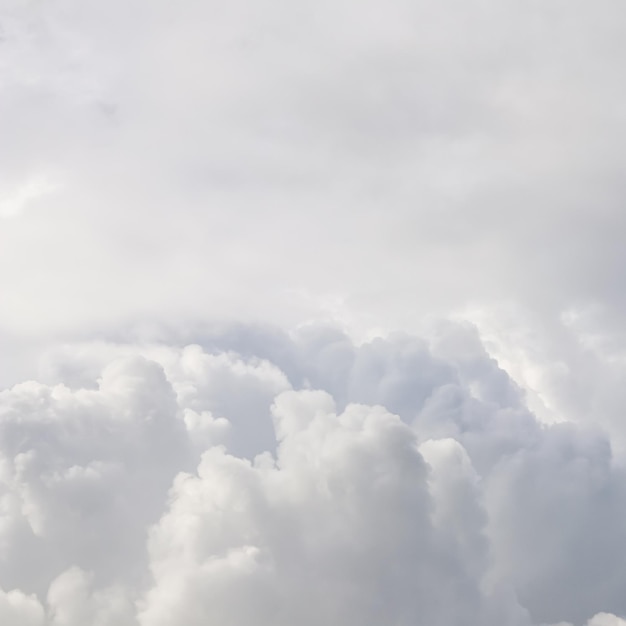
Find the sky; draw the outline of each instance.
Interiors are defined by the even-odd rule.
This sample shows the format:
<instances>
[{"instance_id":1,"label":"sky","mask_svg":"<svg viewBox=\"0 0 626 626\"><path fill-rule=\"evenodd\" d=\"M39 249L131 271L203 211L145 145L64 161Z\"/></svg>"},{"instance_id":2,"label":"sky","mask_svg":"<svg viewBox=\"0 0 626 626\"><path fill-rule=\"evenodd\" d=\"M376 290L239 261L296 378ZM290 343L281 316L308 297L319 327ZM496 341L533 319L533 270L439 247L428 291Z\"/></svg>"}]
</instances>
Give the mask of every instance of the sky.
<instances>
[{"instance_id":1,"label":"sky","mask_svg":"<svg viewBox=\"0 0 626 626\"><path fill-rule=\"evenodd\" d=\"M625 7L615 0L338 0L317 2L180 0L0 0L0 623L10 626L519 626L626 626L626 342L624 166L626 159Z\"/></svg>"}]
</instances>

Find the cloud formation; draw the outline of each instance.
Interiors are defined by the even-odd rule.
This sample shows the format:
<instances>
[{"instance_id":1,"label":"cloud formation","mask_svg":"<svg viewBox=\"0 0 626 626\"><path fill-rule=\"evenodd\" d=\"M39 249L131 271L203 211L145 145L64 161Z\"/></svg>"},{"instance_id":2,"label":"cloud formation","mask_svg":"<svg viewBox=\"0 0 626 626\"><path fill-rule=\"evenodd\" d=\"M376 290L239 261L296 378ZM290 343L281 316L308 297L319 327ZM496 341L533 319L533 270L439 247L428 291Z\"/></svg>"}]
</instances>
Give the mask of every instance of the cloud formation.
<instances>
[{"instance_id":1,"label":"cloud formation","mask_svg":"<svg viewBox=\"0 0 626 626\"><path fill-rule=\"evenodd\" d=\"M171 624L379 624L507 624L523 626L564 622L604 626L626 611L622 591L626 577L622 520L626 503L623 470L605 434L572 424L542 425L523 404L523 394L482 348L471 329L460 326L433 340L401 335L357 346L337 330L310 327L290 339L289 372L268 358L200 347L98 343L68 346L48 358L56 383L23 383L1 392L2 517L0 575L4 591L0 605L9 624L165 626ZM260 352L285 354L285 342L269 334ZM79 361L92 380L71 380Z\"/></svg>"},{"instance_id":2,"label":"cloud formation","mask_svg":"<svg viewBox=\"0 0 626 626\"><path fill-rule=\"evenodd\" d=\"M331 625L616 626L624 624L626 431L623 424L626 355L623 186L624 8L617 0L581 1L337 0L295 4L272 0L149 2L142 0L0 0L0 342L4 359L0 359L0 623L12 626Z\"/></svg>"}]
</instances>

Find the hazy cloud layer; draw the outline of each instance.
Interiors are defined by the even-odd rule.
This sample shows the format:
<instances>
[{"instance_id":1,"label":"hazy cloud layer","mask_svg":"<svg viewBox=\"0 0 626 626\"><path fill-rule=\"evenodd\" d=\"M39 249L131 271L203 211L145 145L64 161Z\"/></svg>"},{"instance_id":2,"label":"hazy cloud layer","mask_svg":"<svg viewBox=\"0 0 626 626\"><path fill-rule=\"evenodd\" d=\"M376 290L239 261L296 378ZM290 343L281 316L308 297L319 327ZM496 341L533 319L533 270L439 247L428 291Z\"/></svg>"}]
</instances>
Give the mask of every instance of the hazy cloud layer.
<instances>
[{"instance_id":1,"label":"hazy cloud layer","mask_svg":"<svg viewBox=\"0 0 626 626\"><path fill-rule=\"evenodd\" d=\"M621 67L625 46L620 26L623 8L619 2L455 2L323 2L295 5L277 1L231 3L114 1L101 5L74 1L6 1L2 3L1 105L2 227L0 231L0 268L4 303L0 324L12 332L84 332L147 320L181 324L208 316L294 324L311 317L340 316L361 332L377 325L389 329L414 327L422 315L513 301L555 324L565 311L584 313L594 307L605 331L621 329L623 248Z\"/></svg>"}]
</instances>

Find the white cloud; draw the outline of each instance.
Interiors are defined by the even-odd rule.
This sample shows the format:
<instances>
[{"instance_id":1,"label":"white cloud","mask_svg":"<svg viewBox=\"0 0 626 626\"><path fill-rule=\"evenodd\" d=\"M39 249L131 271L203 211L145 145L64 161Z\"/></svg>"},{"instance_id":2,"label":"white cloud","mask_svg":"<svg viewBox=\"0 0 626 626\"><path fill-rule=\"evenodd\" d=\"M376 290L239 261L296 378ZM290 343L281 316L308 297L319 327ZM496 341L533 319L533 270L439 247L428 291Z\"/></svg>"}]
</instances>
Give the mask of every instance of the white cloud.
<instances>
[{"instance_id":1,"label":"white cloud","mask_svg":"<svg viewBox=\"0 0 626 626\"><path fill-rule=\"evenodd\" d=\"M51 583L47 598L51 626L81 626L85 624L93 624L97 626L130 626L135 624L134 615L134 607L126 589L119 587L112 587L93 591L93 578L78 568L74 567L64 572Z\"/></svg>"},{"instance_id":2,"label":"white cloud","mask_svg":"<svg viewBox=\"0 0 626 626\"><path fill-rule=\"evenodd\" d=\"M24 594L17 590L6 592L0 589L0 619L2 619L2 623L13 626L43 626L44 622L44 611L42 606L34 596Z\"/></svg>"},{"instance_id":3,"label":"white cloud","mask_svg":"<svg viewBox=\"0 0 626 626\"><path fill-rule=\"evenodd\" d=\"M447 559L448 539L430 520L431 501L426 483L427 468L417 449L413 431L383 409L354 405L335 416L330 397L320 392L290 392L277 398L275 412L280 445L275 468L263 461L256 467L215 450L206 453L195 476L180 476L174 486L170 508L151 536L152 566L156 581L140 619L141 624L157 625L183 621L192 625L216 621L227 624L304 623L413 623L416 619L446 625L462 618L478 624L484 610L478 588L482 569L480 562L461 557L453 577L449 575Z\"/></svg>"},{"instance_id":4,"label":"white cloud","mask_svg":"<svg viewBox=\"0 0 626 626\"><path fill-rule=\"evenodd\" d=\"M0 343L0 495L0 622L18 626L221 624L352 623L609 626L624 621L624 551L624 378L626 365L622 178L624 7L618 2L415 1L251 2L105 2L0 0Z\"/></svg>"},{"instance_id":5,"label":"white cloud","mask_svg":"<svg viewBox=\"0 0 626 626\"><path fill-rule=\"evenodd\" d=\"M507 624L522 626L567 620L579 624L604 610L623 615L624 537L620 522L626 502L620 458L612 458L609 438L569 423L545 427L523 406L523 397L467 327L451 327L427 341L401 334L357 347L339 332L310 327L290 340L272 333L245 343L253 352L278 355L270 359L226 349L101 343L66 346L47 358L48 376L68 376L67 382L23 383L1 393L2 523L0 527L0 579L5 589L16 589L9 604L23 622L65 626L84 623L150 626L218 621L222 624L352 623ZM242 332L223 335L221 341L237 345ZM258 432L275 432L265 446ZM93 378L75 379L77 368Z\"/></svg>"}]
</instances>

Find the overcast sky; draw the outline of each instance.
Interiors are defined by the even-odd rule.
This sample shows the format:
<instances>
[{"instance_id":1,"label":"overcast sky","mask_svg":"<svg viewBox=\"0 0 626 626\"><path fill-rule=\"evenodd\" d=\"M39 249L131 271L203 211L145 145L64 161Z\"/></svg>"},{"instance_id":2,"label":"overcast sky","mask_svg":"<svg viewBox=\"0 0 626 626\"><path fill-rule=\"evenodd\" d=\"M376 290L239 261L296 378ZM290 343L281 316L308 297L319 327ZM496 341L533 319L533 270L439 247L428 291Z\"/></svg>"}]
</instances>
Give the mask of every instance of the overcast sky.
<instances>
[{"instance_id":1,"label":"overcast sky","mask_svg":"<svg viewBox=\"0 0 626 626\"><path fill-rule=\"evenodd\" d=\"M296 3L283 0L0 0L0 624L14 626L626 626L626 245L625 6L616 0L322 0Z\"/></svg>"}]
</instances>

